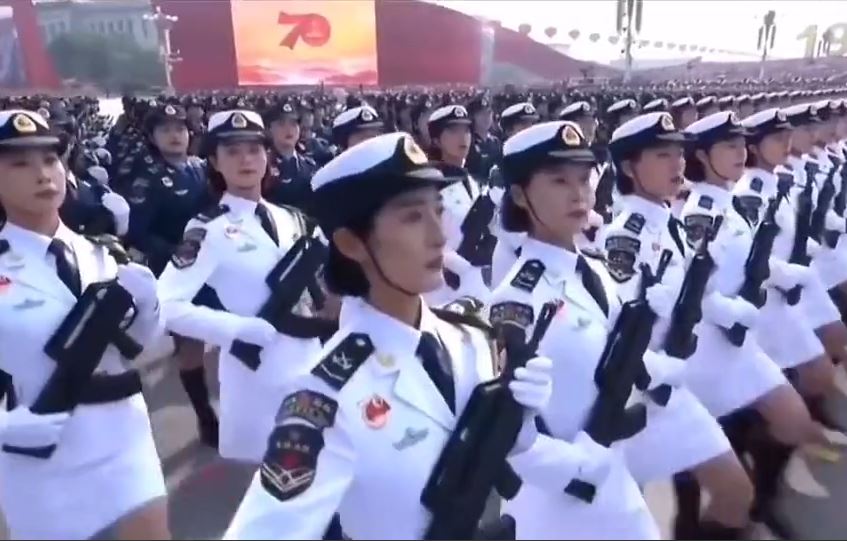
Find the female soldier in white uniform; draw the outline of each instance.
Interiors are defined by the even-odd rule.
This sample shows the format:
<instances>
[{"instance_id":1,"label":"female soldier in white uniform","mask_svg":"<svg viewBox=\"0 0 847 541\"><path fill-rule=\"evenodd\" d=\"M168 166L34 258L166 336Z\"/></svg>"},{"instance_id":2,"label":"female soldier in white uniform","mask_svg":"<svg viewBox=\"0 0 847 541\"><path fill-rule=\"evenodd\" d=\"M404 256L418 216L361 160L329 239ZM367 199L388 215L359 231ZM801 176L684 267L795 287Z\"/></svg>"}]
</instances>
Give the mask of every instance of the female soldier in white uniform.
<instances>
[{"instance_id":1,"label":"female soldier in white uniform","mask_svg":"<svg viewBox=\"0 0 847 541\"><path fill-rule=\"evenodd\" d=\"M484 331L460 322L450 323L429 309L420 294L441 286L443 253L446 241L441 225L440 187L460 179L444 177L407 133L392 133L373 138L343 152L312 178L319 224L330 239L330 254L326 269L327 285L335 294L362 298L352 311L343 307L340 328L306 373L291 385L292 393L284 398L261 470L257 473L226 534L226 539L316 539L322 535L333 513L338 510L345 533L351 539L421 539L427 526L430 513L420 504L422 490L475 385L493 376L493 357ZM518 404L536 412L547 404L552 389L549 359L535 357L508 384ZM524 422L515 451L527 449L535 437L531 415ZM566 456L557 449L546 458L572 473L573 464L563 464Z\"/></svg>"},{"instance_id":2,"label":"female soldier in white uniform","mask_svg":"<svg viewBox=\"0 0 847 541\"><path fill-rule=\"evenodd\" d=\"M42 416L29 411L56 370L56 361L43 352L46 344L90 284L117 279L117 283L134 296L137 314L127 333L140 344L154 343L162 334L155 278L148 269L134 264L119 267L104 246L72 232L60 221L58 210L64 197L65 173L57 153L59 142L40 115L20 109L0 112L0 203L7 219L0 234L0 369L11 378L7 406L20 405L0 414L0 505L13 539L87 539L108 528L113 539L169 538L164 482L137 371L126 369L126 361L113 346L107 349L76 408L69 412ZM52 456L33 457L32 448L56 445Z\"/></svg>"},{"instance_id":3,"label":"female soldier in white uniform","mask_svg":"<svg viewBox=\"0 0 847 541\"><path fill-rule=\"evenodd\" d=\"M780 367L759 346L756 335L758 307L738 296L745 278L745 267L753 242L753 228L758 222L758 213L750 223L735 208L745 208L733 200L731 188L743 174L747 156L745 136L747 132L733 112L723 111L696 121L684 131L694 137L686 150L686 178L692 182L691 196L682 210L681 216L689 245L695 250L713 228L718 216L724 220L708 248L715 267L708 279L703 302L703 321L696 327L697 349L687 360L686 384L719 421L739 454L746 451L744 444L761 415L771 436L789 447L807 443L833 443L827 434L835 434L813 421L800 396L784 377ZM769 267L769 282L784 291L792 290L804 269L765 254L764 264ZM743 329L740 343L730 341L728 333L737 323ZM693 508L699 511L699 489L691 500ZM796 475L805 463L798 456L797 467L788 470ZM739 314L739 319L721 317L734 311ZM787 123L773 125L774 129L791 128ZM779 290L773 290L770 295L780 295ZM723 310L717 305L726 305L729 309ZM778 121L774 113L770 121Z\"/></svg>"},{"instance_id":4,"label":"female soldier in white uniform","mask_svg":"<svg viewBox=\"0 0 847 541\"><path fill-rule=\"evenodd\" d=\"M641 280L635 273L642 263L655 271L662 253L669 249L673 255L661 282L647 291L649 302L660 318L653 332L651 349L661 350L674 304L678 296L685 271L685 247L681 225L671 214L666 201L672 200L683 181L682 134L677 131L669 113L649 113L624 123L613 134L609 148L616 174L617 187L622 195L622 211L605 230L605 245L609 273L619 283L622 298L628 300L637 297ZM686 387L675 391L664 408L652 407L647 428L626 443L627 460L631 471L639 482L691 472L712 497L710 503L697 527L699 531L687 535L704 535L708 538L734 539L748 523L747 516L752 499L752 486L717 422Z\"/></svg>"},{"instance_id":5,"label":"female soldier in white uniform","mask_svg":"<svg viewBox=\"0 0 847 541\"><path fill-rule=\"evenodd\" d=\"M433 306L444 305L465 296L469 296L482 300L486 299L491 290L486 282L490 280L491 253L495 239L489 230L493 217L483 224L485 240L467 238L461 227L472 208L481 203L480 198L488 198L487 204L493 204L486 189L481 190L478 182L469 175L464 166L471 142L471 121L465 108L460 105L447 105L434 110L429 118L427 126L432 146L429 153L434 160L442 162L441 167L447 175L461 177L461 181L445 187L442 194L445 209L444 226L447 243L444 265L445 269L445 281L441 287L425 295L427 302Z\"/></svg>"},{"instance_id":6,"label":"female soldier in white uniform","mask_svg":"<svg viewBox=\"0 0 847 541\"><path fill-rule=\"evenodd\" d=\"M205 150L210 164L210 182L222 195L218 207L193 219L187 224L183 241L158 281L167 325L170 331L220 346L220 436L219 451L222 457L256 465L261 461L279 403L281 389L320 349L319 338L300 338L277 332L273 325L256 315L271 293L264 279L306 231L302 215L293 209L278 207L261 199L261 184L267 173L266 139L261 118L252 111L233 110L216 113L210 118ZM195 305L191 301L205 283L214 288L227 312ZM235 339L263 348L258 363L243 360L229 351ZM294 309L301 316L311 315L310 299L306 295Z\"/></svg>"},{"instance_id":7,"label":"female soldier in white uniform","mask_svg":"<svg viewBox=\"0 0 847 541\"><path fill-rule=\"evenodd\" d=\"M562 304L538 350L553 360L553 398L541 415L546 432L559 440L576 442L589 451L581 470L582 478L599 489L592 504L563 493L566 484L556 476L533 471L533 464L517 458L511 460L516 471L527 482L514 500L507 503L504 509L517 520L517 539L657 539L660 533L619 451L597 445L583 430L598 395L595 372L621 306L601 261L590 261L578 250L577 239L593 206L593 190L588 178L596 160L575 123L559 121L538 124L506 140L501 170L508 190L503 200L502 222L507 231L528 233L517 262L491 297L490 318L495 329L505 320L518 322L531 332L544 304L551 301ZM658 353L646 352L652 368L666 364ZM654 377L650 384L655 387L661 381Z\"/></svg>"},{"instance_id":8,"label":"female soldier in white uniform","mask_svg":"<svg viewBox=\"0 0 847 541\"><path fill-rule=\"evenodd\" d=\"M793 125L782 110L771 108L756 113L743 120L742 124L747 131L747 169L732 191L739 211L746 220L755 226L761 223L769 201L777 197L780 189L789 192L776 211L776 220L779 230L772 249L770 261L771 277L768 281L765 304L761 307L758 324L753 332L762 350L788 375L801 396L805 399L802 380L811 388L816 382L825 383L832 364L814 330L815 322L797 299L789 302L789 290L799 292L801 301L820 280L813 270L802 265L788 264L796 235L796 199L802 187L795 185L793 174L781 171L779 165L788 159ZM748 440L746 449L756 463L753 472L756 495L753 517L768 524L772 530L779 531L781 527L771 505L777 493L784 472L792 474L786 478L793 486L800 486L791 479L800 478L806 465L801 456L793 452L795 445L810 440L791 437L794 431L782 432L775 423L776 416L787 422L792 417L806 417L805 413L794 406L778 415L775 411L770 415L763 410L758 410L768 419L771 438L761 438L752 444ZM826 496L825 486L818 485L806 474L806 487ZM795 422L781 423L782 428L799 429L807 424ZM824 431L826 438L835 441L835 433ZM795 115L793 120L800 125L807 121ZM795 467L786 472L786 467L792 459ZM804 379L797 377L800 372L811 374ZM774 332L789 327L792 332Z\"/></svg>"}]
</instances>

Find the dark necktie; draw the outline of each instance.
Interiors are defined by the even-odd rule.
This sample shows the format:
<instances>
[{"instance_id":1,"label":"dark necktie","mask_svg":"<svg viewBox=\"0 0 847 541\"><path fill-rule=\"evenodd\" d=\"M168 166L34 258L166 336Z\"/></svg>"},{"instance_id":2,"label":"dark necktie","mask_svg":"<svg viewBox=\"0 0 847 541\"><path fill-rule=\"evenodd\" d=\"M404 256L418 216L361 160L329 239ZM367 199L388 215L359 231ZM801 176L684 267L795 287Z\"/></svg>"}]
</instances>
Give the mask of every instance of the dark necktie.
<instances>
[{"instance_id":1,"label":"dark necktie","mask_svg":"<svg viewBox=\"0 0 847 541\"><path fill-rule=\"evenodd\" d=\"M57 274L60 279L75 296L79 297L81 293L81 282L79 273L74 254L64 242L58 239L53 239L48 248L48 252L54 256Z\"/></svg>"},{"instance_id":2,"label":"dark necktie","mask_svg":"<svg viewBox=\"0 0 847 541\"><path fill-rule=\"evenodd\" d=\"M263 229L278 247L279 245L279 240L275 224L274 223L267 208L262 203L258 203L255 212L261 223Z\"/></svg>"},{"instance_id":3,"label":"dark necktie","mask_svg":"<svg viewBox=\"0 0 847 541\"><path fill-rule=\"evenodd\" d=\"M450 365L443 361L447 361L447 354L438 339L431 333L423 332L415 354L421 358L423 367L443 397L445 401L452 411L455 412L455 390L452 375L446 371L445 367Z\"/></svg>"},{"instance_id":4,"label":"dark necktie","mask_svg":"<svg viewBox=\"0 0 847 541\"><path fill-rule=\"evenodd\" d=\"M578 256L576 268L581 277L583 285L588 292L593 298L602 311L608 316L609 307L607 298L599 276L591 269L584 257L581 255Z\"/></svg>"}]
</instances>

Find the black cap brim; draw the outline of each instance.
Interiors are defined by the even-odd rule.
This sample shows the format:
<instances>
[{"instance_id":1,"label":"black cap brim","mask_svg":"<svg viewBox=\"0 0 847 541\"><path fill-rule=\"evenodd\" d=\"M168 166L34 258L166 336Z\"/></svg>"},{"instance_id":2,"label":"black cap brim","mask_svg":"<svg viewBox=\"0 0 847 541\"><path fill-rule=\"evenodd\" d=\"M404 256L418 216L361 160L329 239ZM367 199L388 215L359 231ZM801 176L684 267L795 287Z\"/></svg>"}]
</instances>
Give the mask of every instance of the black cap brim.
<instances>
[{"instance_id":1,"label":"black cap brim","mask_svg":"<svg viewBox=\"0 0 847 541\"><path fill-rule=\"evenodd\" d=\"M357 124L351 128L355 131L371 129L383 129L385 124L381 121L373 121L373 122Z\"/></svg>"},{"instance_id":2,"label":"black cap brim","mask_svg":"<svg viewBox=\"0 0 847 541\"><path fill-rule=\"evenodd\" d=\"M264 141L267 137L265 133L260 131L237 131L220 132L213 135L215 138L221 141L231 142L242 141L251 141L255 140L260 141Z\"/></svg>"}]
</instances>

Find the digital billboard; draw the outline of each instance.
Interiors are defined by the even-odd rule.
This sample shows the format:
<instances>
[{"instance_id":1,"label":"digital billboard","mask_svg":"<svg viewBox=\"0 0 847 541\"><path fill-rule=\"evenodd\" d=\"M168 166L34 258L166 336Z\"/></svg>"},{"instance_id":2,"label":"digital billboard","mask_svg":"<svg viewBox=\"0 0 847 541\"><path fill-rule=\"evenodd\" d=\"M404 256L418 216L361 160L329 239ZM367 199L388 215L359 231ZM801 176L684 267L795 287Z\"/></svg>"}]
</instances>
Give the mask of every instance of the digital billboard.
<instances>
[{"instance_id":1,"label":"digital billboard","mask_svg":"<svg viewBox=\"0 0 847 541\"><path fill-rule=\"evenodd\" d=\"M375 0L232 0L231 5L239 85L308 85L321 83L340 85L378 84Z\"/></svg>"}]
</instances>

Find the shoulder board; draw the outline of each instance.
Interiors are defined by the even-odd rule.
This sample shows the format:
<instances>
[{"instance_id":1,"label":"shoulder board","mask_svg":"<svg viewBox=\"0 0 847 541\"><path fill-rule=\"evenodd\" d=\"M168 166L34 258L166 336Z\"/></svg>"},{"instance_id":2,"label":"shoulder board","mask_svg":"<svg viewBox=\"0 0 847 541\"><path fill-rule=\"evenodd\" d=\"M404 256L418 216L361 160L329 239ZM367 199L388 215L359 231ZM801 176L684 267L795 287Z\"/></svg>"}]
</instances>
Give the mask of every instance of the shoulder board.
<instances>
[{"instance_id":1,"label":"shoulder board","mask_svg":"<svg viewBox=\"0 0 847 541\"><path fill-rule=\"evenodd\" d=\"M701 195L698 201L698 207L708 210L712 210L714 202L713 198L707 195Z\"/></svg>"},{"instance_id":2,"label":"shoulder board","mask_svg":"<svg viewBox=\"0 0 847 541\"><path fill-rule=\"evenodd\" d=\"M203 212L199 213L196 217L197 220L203 223L207 223L225 214L229 211L229 207L226 205L217 205Z\"/></svg>"},{"instance_id":3,"label":"shoulder board","mask_svg":"<svg viewBox=\"0 0 847 541\"><path fill-rule=\"evenodd\" d=\"M761 178L756 177L751 180L750 184L750 188L754 191L760 193L762 192L763 186L763 182Z\"/></svg>"},{"instance_id":4,"label":"shoulder board","mask_svg":"<svg viewBox=\"0 0 847 541\"><path fill-rule=\"evenodd\" d=\"M10 245L8 241L4 239L0 239L0 255L4 254L9 251L10 247Z\"/></svg>"},{"instance_id":5,"label":"shoulder board","mask_svg":"<svg viewBox=\"0 0 847 541\"><path fill-rule=\"evenodd\" d=\"M431 311L439 318L455 325L466 325L477 328L485 332L489 336L491 336L492 330L491 325L479 314L484 305L481 301L467 295L440 308L432 308Z\"/></svg>"},{"instance_id":6,"label":"shoulder board","mask_svg":"<svg viewBox=\"0 0 847 541\"><path fill-rule=\"evenodd\" d=\"M627 219L623 228L639 236L645 224L646 220L644 216L638 213L632 213Z\"/></svg>"},{"instance_id":7,"label":"shoulder board","mask_svg":"<svg viewBox=\"0 0 847 541\"><path fill-rule=\"evenodd\" d=\"M84 235L85 238L95 245L106 249L113 258L120 264L125 264L129 262L130 258L120 240L117 236L106 234L102 234L100 235Z\"/></svg>"},{"instance_id":8,"label":"shoulder board","mask_svg":"<svg viewBox=\"0 0 847 541\"><path fill-rule=\"evenodd\" d=\"M539 260L533 259L525 262L519 271L511 281L511 285L515 288L529 292L532 292L542 277L546 268L544 264Z\"/></svg>"},{"instance_id":9,"label":"shoulder board","mask_svg":"<svg viewBox=\"0 0 847 541\"><path fill-rule=\"evenodd\" d=\"M312 369L311 373L337 391L339 392L356 371L375 350L371 340L367 334L361 333L352 333L347 336Z\"/></svg>"}]
</instances>

